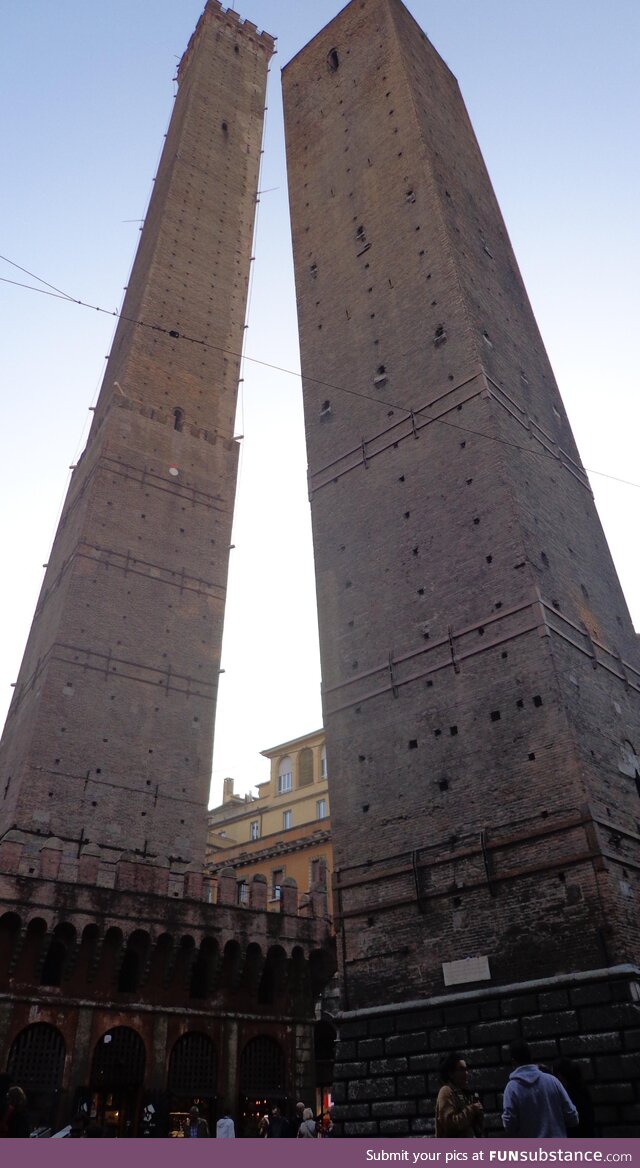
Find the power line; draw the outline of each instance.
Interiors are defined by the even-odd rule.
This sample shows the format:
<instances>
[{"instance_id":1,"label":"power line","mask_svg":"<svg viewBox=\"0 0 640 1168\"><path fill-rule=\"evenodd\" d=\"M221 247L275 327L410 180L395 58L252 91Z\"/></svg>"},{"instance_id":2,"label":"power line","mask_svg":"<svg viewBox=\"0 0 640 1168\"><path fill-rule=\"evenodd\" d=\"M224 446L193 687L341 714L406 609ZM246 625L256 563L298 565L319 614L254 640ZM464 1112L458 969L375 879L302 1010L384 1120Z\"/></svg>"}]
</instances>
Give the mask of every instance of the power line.
<instances>
[{"instance_id":1,"label":"power line","mask_svg":"<svg viewBox=\"0 0 640 1168\"><path fill-rule=\"evenodd\" d=\"M393 401L307 375L294 370L216 345L169 328L127 316L118 310L109 310L82 300L58 289L53 285L4 256L0 255L0 259L44 284L44 289L0 276L0 281L5 283L69 302L155 332L218 352L302 380L406 413L427 417L440 424L456 430L510 447L524 453L556 462L556 457L543 450L534 450L503 438L450 422L440 417L434 419L426 408L409 409ZM609 474L605 472L583 467L586 473L640 489L640 483Z\"/></svg>"}]
</instances>

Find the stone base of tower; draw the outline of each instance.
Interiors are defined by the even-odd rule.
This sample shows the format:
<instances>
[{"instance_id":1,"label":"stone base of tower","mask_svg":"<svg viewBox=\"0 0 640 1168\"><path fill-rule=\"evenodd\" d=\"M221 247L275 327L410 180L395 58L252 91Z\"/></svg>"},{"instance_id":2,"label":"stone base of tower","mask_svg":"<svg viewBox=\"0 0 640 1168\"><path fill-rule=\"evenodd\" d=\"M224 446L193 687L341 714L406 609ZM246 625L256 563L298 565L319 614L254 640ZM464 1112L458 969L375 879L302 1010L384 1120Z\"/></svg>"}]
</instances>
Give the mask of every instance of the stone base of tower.
<instances>
[{"instance_id":1,"label":"stone base of tower","mask_svg":"<svg viewBox=\"0 0 640 1168\"><path fill-rule=\"evenodd\" d=\"M479 1093L485 1107L487 1135L501 1136L501 1095L510 1071L507 1045L516 1038L530 1043L534 1059L547 1065L566 1055L579 1063L593 1098L599 1136L635 1137L640 1127L640 967L625 965L605 969L442 995L421 1001L343 1012L338 1018L339 1032L334 1073L335 1120L338 1134L348 1137L420 1137L434 1134L435 1101L439 1087L438 1065L443 1055L457 1049L469 1063L473 1086Z\"/></svg>"}]
</instances>

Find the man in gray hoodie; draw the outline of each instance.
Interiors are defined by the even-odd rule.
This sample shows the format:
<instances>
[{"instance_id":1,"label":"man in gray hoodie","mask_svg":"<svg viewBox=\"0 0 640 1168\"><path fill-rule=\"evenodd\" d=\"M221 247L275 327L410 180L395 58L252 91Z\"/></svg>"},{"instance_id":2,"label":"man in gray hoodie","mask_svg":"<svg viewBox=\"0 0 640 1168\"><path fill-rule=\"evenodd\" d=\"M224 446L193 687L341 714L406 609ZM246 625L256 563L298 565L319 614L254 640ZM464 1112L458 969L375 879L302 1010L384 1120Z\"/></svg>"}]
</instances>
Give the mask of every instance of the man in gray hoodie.
<instances>
[{"instance_id":1,"label":"man in gray hoodie","mask_svg":"<svg viewBox=\"0 0 640 1168\"><path fill-rule=\"evenodd\" d=\"M553 1075L540 1070L532 1061L530 1048L524 1041L511 1043L510 1054L514 1069L511 1074L504 1093L502 1123L508 1135L524 1138L535 1137L567 1137L567 1127L577 1126L579 1120L578 1113L561 1083Z\"/></svg>"}]
</instances>

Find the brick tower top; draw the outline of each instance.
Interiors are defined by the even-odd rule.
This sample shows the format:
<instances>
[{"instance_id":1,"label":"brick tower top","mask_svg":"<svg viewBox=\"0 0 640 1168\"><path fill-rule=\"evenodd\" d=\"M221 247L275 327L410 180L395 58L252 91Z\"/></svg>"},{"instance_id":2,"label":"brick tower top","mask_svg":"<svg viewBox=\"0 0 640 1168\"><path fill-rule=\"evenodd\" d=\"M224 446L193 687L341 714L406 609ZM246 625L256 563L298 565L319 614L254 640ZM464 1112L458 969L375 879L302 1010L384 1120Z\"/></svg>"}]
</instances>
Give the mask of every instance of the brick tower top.
<instances>
[{"instance_id":1,"label":"brick tower top","mask_svg":"<svg viewBox=\"0 0 640 1168\"><path fill-rule=\"evenodd\" d=\"M276 39L266 31L258 32L257 26L248 20L243 20L234 9L224 9L219 0L207 0L206 6L191 37L188 45L181 59L178 69L178 82L182 81L189 66L198 43L206 25L216 22L221 33L226 32L236 37L247 38L252 42L263 47L267 54L267 60L276 50ZM235 51L240 51L238 46Z\"/></svg>"}]
</instances>

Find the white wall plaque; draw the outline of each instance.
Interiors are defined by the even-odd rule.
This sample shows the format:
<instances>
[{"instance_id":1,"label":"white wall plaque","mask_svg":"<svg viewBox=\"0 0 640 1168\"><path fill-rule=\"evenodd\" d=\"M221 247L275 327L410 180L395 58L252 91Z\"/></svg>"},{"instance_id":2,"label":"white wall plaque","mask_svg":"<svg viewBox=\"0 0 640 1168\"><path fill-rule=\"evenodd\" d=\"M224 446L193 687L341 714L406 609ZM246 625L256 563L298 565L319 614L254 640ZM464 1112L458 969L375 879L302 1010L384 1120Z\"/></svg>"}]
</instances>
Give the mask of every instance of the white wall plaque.
<instances>
[{"instance_id":1,"label":"white wall plaque","mask_svg":"<svg viewBox=\"0 0 640 1168\"><path fill-rule=\"evenodd\" d=\"M445 986L456 985L479 981L491 980L488 956L479 956L446 963L442 965Z\"/></svg>"}]
</instances>

